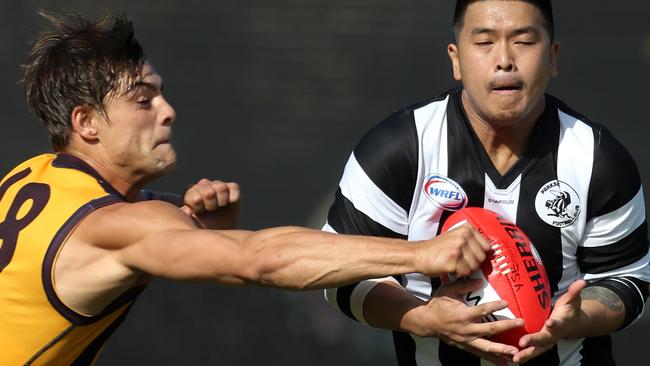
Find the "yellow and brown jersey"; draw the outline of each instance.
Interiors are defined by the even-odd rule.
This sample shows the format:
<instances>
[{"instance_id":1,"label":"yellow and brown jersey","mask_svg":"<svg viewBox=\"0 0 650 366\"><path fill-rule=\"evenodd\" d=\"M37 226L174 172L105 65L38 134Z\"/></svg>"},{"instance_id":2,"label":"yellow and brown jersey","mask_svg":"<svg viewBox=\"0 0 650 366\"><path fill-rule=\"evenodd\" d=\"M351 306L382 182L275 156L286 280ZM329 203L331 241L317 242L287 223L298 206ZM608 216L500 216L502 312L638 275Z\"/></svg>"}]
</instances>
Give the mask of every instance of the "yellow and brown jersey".
<instances>
[{"instance_id":1,"label":"yellow and brown jersey","mask_svg":"<svg viewBox=\"0 0 650 366\"><path fill-rule=\"evenodd\" d=\"M141 289L134 289L122 295L99 314L92 316L83 315L67 307L58 297L54 287L53 268L62 247L68 237L83 218L94 210L124 200L122 196L102 179L92 168L76 157L64 154L45 154L33 158L21 164L0 181L0 365L91 365L105 340L126 316L126 312Z\"/></svg>"}]
</instances>

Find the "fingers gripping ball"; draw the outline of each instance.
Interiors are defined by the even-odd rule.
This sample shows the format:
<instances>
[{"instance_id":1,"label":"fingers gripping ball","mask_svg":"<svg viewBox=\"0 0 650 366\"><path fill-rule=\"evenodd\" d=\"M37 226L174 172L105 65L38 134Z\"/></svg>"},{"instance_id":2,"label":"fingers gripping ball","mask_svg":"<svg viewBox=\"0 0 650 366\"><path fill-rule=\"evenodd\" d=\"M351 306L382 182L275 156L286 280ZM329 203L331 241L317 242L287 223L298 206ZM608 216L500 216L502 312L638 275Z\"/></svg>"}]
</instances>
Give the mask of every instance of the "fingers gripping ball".
<instances>
[{"instance_id":1,"label":"fingers gripping ball","mask_svg":"<svg viewBox=\"0 0 650 366\"><path fill-rule=\"evenodd\" d=\"M518 347L518 341L523 335L541 330L551 311L551 298L549 282L541 259L530 240L520 228L492 211L481 208L472 207L460 210L450 216L443 225L442 234L466 223L470 223L492 244L486 260L481 264L481 270L473 273L470 278L482 279L484 284L481 288L466 295L465 299L468 305L473 306L496 300L504 300L508 302L508 307L488 315L482 321L520 318L524 320L524 327L511 330L493 336L491 340ZM451 275L441 277L443 282L456 279Z\"/></svg>"}]
</instances>

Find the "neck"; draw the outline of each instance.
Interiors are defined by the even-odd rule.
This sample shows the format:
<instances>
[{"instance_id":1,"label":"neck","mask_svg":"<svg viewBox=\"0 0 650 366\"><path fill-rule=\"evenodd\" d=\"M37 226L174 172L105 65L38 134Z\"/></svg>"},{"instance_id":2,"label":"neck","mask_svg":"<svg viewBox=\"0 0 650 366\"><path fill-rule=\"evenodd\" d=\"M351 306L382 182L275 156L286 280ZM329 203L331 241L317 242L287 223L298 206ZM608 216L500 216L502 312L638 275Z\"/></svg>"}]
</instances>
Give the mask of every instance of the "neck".
<instances>
[{"instance_id":1,"label":"neck","mask_svg":"<svg viewBox=\"0 0 650 366\"><path fill-rule=\"evenodd\" d=\"M543 100L525 117L516 121L491 121L481 115L475 108L463 89L462 96L462 103L470 124L475 132L496 169L503 175L509 170L524 153L528 145L529 138L536 123L543 112L546 103Z\"/></svg>"},{"instance_id":2,"label":"neck","mask_svg":"<svg viewBox=\"0 0 650 366\"><path fill-rule=\"evenodd\" d=\"M82 160L91 167L109 184L129 201L132 202L137 201L141 190L144 186L144 183L132 177L130 179L126 177L129 175L123 172L119 168L112 165L99 157L92 156L81 151L75 150L67 150L65 153L72 155Z\"/></svg>"}]
</instances>

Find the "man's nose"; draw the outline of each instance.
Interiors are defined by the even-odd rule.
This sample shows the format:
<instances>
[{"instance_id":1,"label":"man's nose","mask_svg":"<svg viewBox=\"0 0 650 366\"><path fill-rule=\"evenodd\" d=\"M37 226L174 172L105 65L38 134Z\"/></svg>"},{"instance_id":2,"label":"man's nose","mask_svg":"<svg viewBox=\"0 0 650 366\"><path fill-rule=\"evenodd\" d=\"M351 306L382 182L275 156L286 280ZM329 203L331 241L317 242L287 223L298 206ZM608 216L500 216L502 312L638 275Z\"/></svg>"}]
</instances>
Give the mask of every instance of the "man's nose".
<instances>
[{"instance_id":1,"label":"man's nose","mask_svg":"<svg viewBox=\"0 0 650 366\"><path fill-rule=\"evenodd\" d=\"M512 51L509 45L505 41L497 46L496 53L496 66L495 64L496 71L510 72L515 70L515 63Z\"/></svg>"}]
</instances>

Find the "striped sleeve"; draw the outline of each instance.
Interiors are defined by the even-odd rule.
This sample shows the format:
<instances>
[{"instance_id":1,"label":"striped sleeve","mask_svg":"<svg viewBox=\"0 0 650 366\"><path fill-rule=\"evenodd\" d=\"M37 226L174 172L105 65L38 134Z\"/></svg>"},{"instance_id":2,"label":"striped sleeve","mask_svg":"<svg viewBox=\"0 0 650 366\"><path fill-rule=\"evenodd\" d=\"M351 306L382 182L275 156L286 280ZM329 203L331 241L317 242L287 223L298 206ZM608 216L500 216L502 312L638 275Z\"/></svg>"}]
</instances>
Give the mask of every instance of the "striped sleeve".
<instances>
[{"instance_id":1,"label":"striped sleeve","mask_svg":"<svg viewBox=\"0 0 650 366\"><path fill-rule=\"evenodd\" d=\"M578 261L587 281L591 284L605 287L615 292L625 304L626 312L624 327L630 324L642 314L645 302L648 296L648 286L650 282L650 259L647 222L643 189L637 167L627 150L603 127L596 132L595 160L588 200L587 215L588 219L583 240L577 251Z\"/></svg>"},{"instance_id":2,"label":"striped sleeve","mask_svg":"<svg viewBox=\"0 0 650 366\"><path fill-rule=\"evenodd\" d=\"M348 160L336 194L335 200L329 211L328 218L323 230L339 233L387 237L406 239L408 234L408 215L414 190L418 164L417 135L411 111L402 110L393 114L369 131L355 148ZM363 301L374 285L381 281L395 281L394 277L377 280L371 280L325 291L327 301L352 319L365 323L363 316Z\"/></svg>"}]
</instances>

